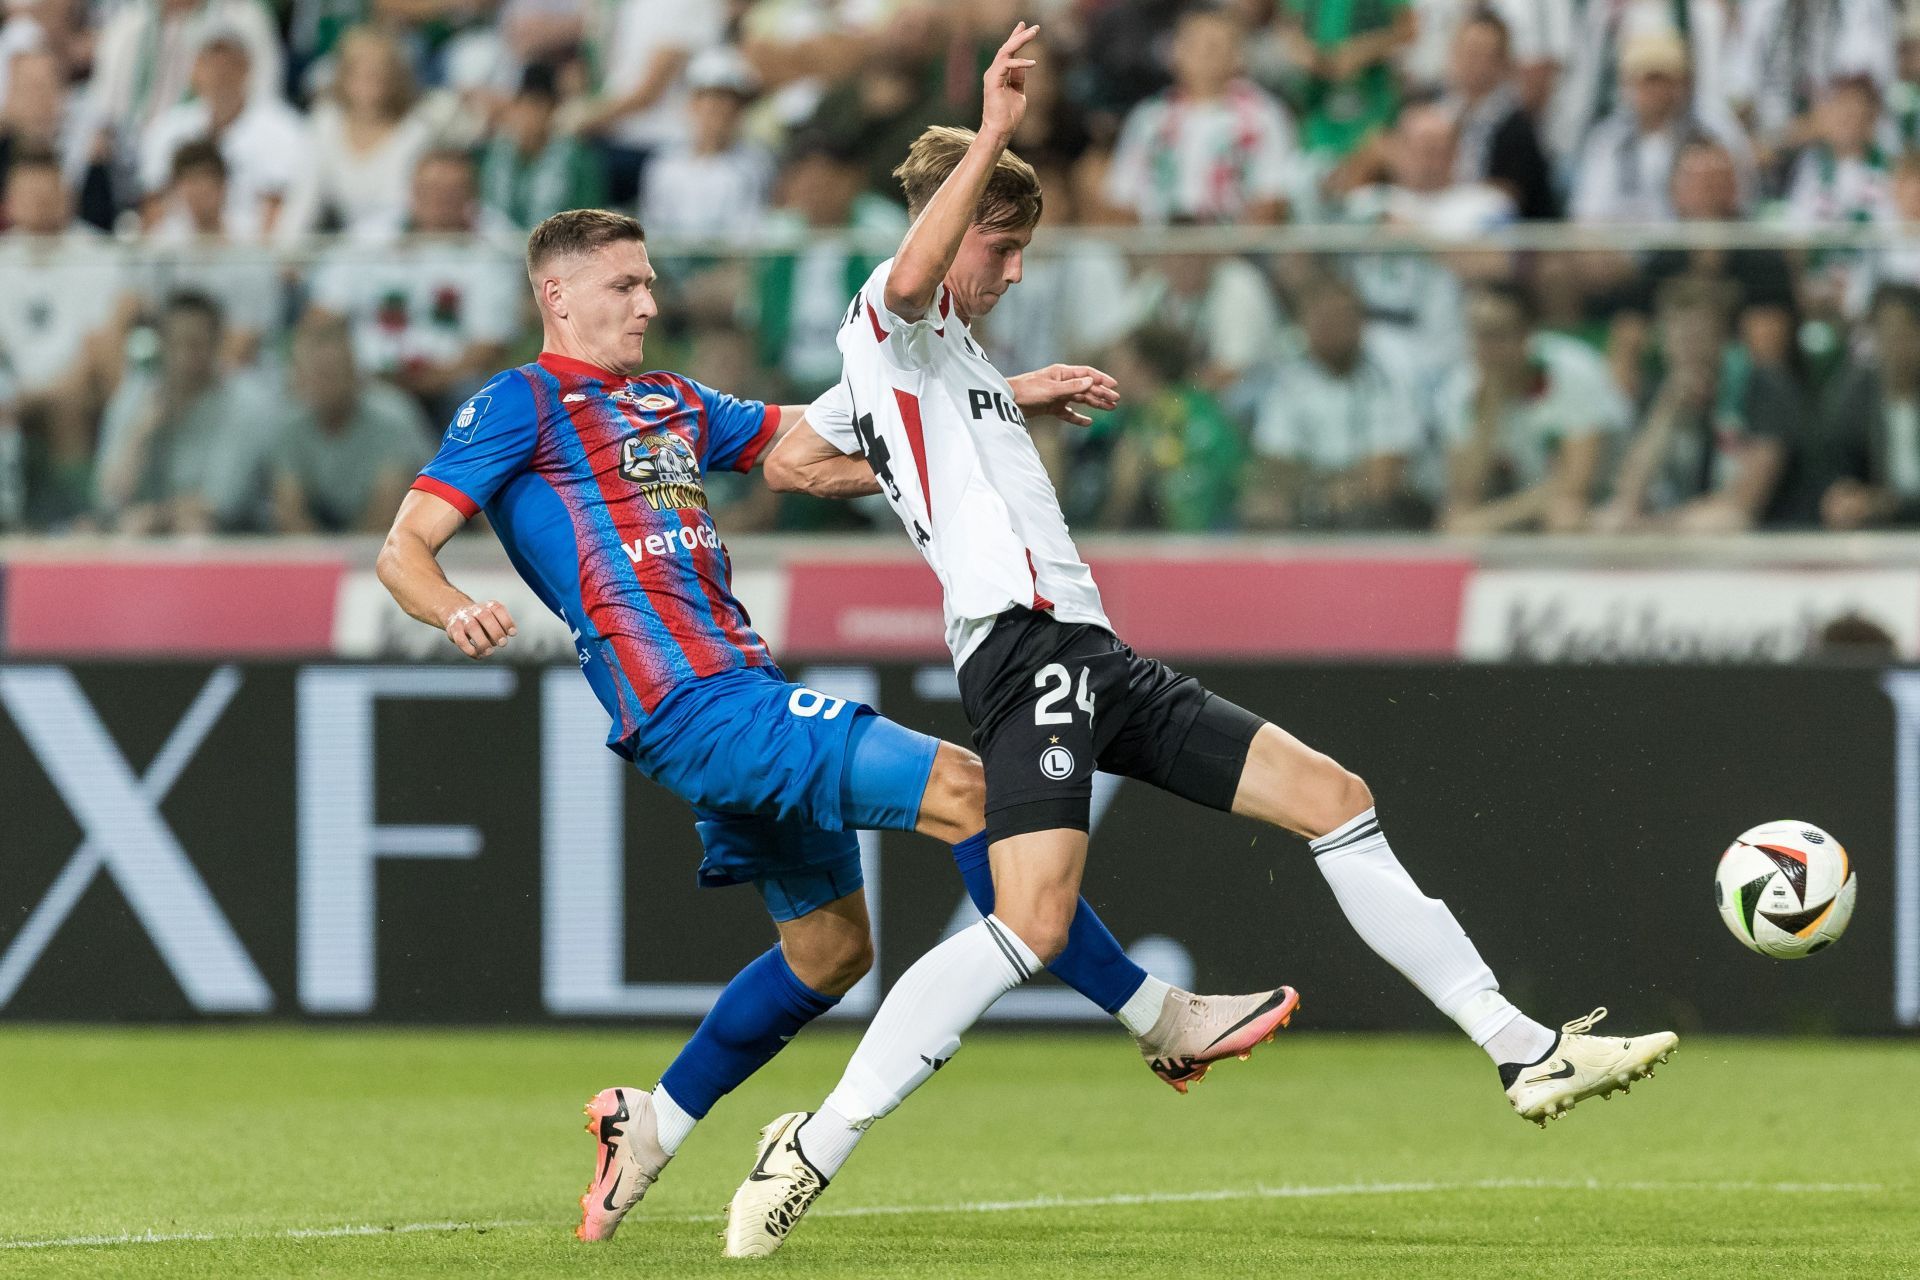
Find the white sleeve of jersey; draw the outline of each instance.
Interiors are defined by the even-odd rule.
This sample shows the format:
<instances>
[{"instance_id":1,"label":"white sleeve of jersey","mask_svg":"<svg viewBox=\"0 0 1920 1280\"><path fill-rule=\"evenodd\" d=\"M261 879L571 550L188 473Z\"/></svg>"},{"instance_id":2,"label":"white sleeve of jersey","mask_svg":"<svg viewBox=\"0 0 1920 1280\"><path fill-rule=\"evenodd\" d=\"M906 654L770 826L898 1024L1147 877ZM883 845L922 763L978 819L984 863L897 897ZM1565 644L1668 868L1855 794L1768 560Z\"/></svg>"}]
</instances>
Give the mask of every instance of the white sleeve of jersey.
<instances>
[{"instance_id":1,"label":"white sleeve of jersey","mask_svg":"<svg viewBox=\"0 0 1920 1280\"><path fill-rule=\"evenodd\" d=\"M890 258L878 266L863 285L856 304L864 313L855 326L852 341L859 342L870 336L889 364L906 371L923 371L932 364L931 339L943 320L944 285L938 290L933 307L919 320L910 321L892 314L885 304L885 289L893 264Z\"/></svg>"},{"instance_id":2,"label":"white sleeve of jersey","mask_svg":"<svg viewBox=\"0 0 1920 1280\"><path fill-rule=\"evenodd\" d=\"M806 414L806 421L815 433L830 445L846 454L861 453L861 447L854 423L855 418L850 390L846 382L842 379L810 404Z\"/></svg>"}]
</instances>

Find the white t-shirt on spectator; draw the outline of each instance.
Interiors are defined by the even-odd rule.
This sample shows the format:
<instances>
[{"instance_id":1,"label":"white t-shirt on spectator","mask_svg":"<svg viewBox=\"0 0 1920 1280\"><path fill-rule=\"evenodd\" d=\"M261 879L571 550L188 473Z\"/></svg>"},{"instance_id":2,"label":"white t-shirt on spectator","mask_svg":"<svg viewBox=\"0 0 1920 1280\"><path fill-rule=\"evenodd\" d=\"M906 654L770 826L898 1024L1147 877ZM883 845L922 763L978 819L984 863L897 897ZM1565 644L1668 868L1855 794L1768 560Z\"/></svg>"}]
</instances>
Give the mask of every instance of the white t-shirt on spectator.
<instances>
[{"instance_id":1,"label":"white t-shirt on spectator","mask_svg":"<svg viewBox=\"0 0 1920 1280\"><path fill-rule=\"evenodd\" d=\"M1126 118L1107 177L1107 198L1114 206L1132 211L1145 224L1163 224L1177 217L1207 222L1233 222L1251 203L1288 198L1298 153L1295 127L1279 101L1244 78L1233 83L1220 98L1195 102L1169 90L1137 104Z\"/></svg>"},{"instance_id":2,"label":"white t-shirt on spectator","mask_svg":"<svg viewBox=\"0 0 1920 1280\"><path fill-rule=\"evenodd\" d=\"M88 228L75 228L50 243L34 243L19 236L0 236L0 345L19 392L30 395L50 390L66 376L83 353L86 341L110 319L126 286L124 265L112 241Z\"/></svg>"},{"instance_id":3,"label":"white t-shirt on spectator","mask_svg":"<svg viewBox=\"0 0 1920 1280\"><path fill-rule=\"evenodd\" d=\"M761 147L742 142L722 152L705 155L696 153L685 141L668 144L647 166L639 214L649 235L704 237L746 237L759 229L766 215L773 174L772 160Z\"/></svg>"},{"instance_id":4,"label":"white t-shirt on spectator","mask_svg":"<svg viewBox=\"0 0 1920 1280\"><path fill-rule=\"evenodd\" d=\"M230 329L262 336L279 331L285 323L285 289L277 260L265 247L217 240L209 243L195 236L181 218L163 220L144 241L135 272L141 294L157 312L170 294L183 291L201 292L221 305L226 325Z\"/></svg>"},{"instance_id":5,"label":"white t-shirt on spectator","mask_svg":"<svg viewBox=\"0 0 1920 1280\"><path fill-rule=\"evenodd\" d=\"M725 29L725 7L717 0L604 0L598 40L603 62L601 94L619 98L639 88L656 54L676 48L690 55L722 42ZM619 144L639 148L656 147L685 135L687 91L679 78L646 109L625 116L613 125L608 136Z\"/></svg>"},{"instance_id":6,"label":"white t-shirt on spectator","mask_svg":"<svg viewBox=\"0 0 1920 1280\"><path fill-rule=\"evenodd\" d=\"M217 140L228 169L228 194L224 220L230 234L243 239L253 238L264 224L263 201L277 197L284 207L310 179L311 165L307 127L299 115L277 99L253 100ZM142 193L150 195L163 191L170 182L173 157L183 145L209 137L209 110L202 101L178 104L162 112L149 126L142 140L139 175Z\"/></svg>"},{"instance_id":7,"label":"white t-shirt on spectator","mask_svg":"<svg viewBox=\"0 0 1920 1280\"><path fill-rule=\"evenodd\" d=\"M1642 133L1629 113L1617 112L1594 127L1580 155L1568 208L1569 220L1579 222L1650 223L1672 221L1671 180L1679 149L1691 137L1705 137L1721 145L1731 155L1743 193L1751 190L1752 156L1737 125L1719 120L1679 117L1655 133Z\"/></svg>"},{"instance_id":8,"label":"white t-shirt on spectator","mask_svg":"<svg viewBox=\"0 0 1920 1280\"><path fill-rule=\"evenodd\" d=\"M89 117L96 125L122 131L118 141L124 155L133 156L146 125L168 108L187 99L193 61L208 33L217 31L234 33L249 50L249 96L257 100L279 98L284 80L284 58L279 33L267 6L259 0L206 0L192 13L163 19L159 0L128 0L113 11L100 30L89 88Z\"/></svg>"},{"instance_id":9,"label":"white t-shirt on spectator","mask_svg":"<svg viewBox=\"0 0 1920 1280\"><path fill-rule=\"evenodd\" d=\"M1573 0L1493 0L1485 5L1507 25L1512 61L1518 66L1547 62L1566 64L1573 44L1574 12ZM1417 35L1401 62L1402 69L1415 88L1432 88L1441 85L1445 77L1453 41L1465 21L1479 5L1469 0L1413 0Z\"/></svg>"},{"instance_id":10,"label":"white t-shirt on spectator","mask_svg":"<svg viewBox=\"0 0 1920 1280\"><path fill-rule=\"evenodd\" d=\"M520 331L526 291L525 275L512 249L514 230L495 214L483 210L481 227L469 237L419 238L403 235L400 220L394 219L381 232L364 235L327 253L312 281L312 304L350 319L359 368L370 375L385 376L413 365L440 366L456 362L473 343L507 343Z\"/></svg>"},{"instance_id":11,"label":"white t-shirt on spectator","mask_svg":"<svg viewBox=\"0 0 1920 1280\"><path fill-rule=\"evenodd\" d=\"M1836 158L1822 146L1805 148L1794 164L1785 202L1785 219L1794 225L1808 227L1879 220L1895 216L1891 202L1891 176L1885 160L1877 156Z\"/></svg>"},{"instance_id":12,"label":"white t-shirt on spectator","mask_svg":"<svg viewBox=\"0 0 1920 1280\"><path fill-rule=\"evenodd\" d=\"M1739 30L1729 62L1728 95L1731 102L1752 107L1757 130L1769 134L1779 132L1839 77L1865 75L1872 79L1883 95L1896 78L1896 6L1885 0L1741 0ZM1799 47L1792 47L1791 34L1800 34Z\"/></svg>"},{"instance_id":13,"label":"white t-shirt on spectator","mask_svg":"<svg viewBox=\"0 0 1920 1280\"><path fill-rule=\"evenodd\" d=\"M1263 457L1289 460L1323 472L1343 472L1365 461L1382 456L1412 456L1422 444L1421 423L1409 374L1384 343L1363 340L1361 353L1353 368L1341 375L1303 351L1280 362L1270 386L1257 405L1252 439L1254 450Z\"/></svg>"},{"instance_id":14,"label":"white t-shirt on spectator","mask_svg":"<svg viewBox=\"0 0 1920 1280\"><path fill-rule=\"evenodd\" d=\"M1521 398L1506 405L1499 424L1498 455L1509 469L1516 491L1531 488L1547 478L1561 443L1597 433L1618 435L1630 426L1631 411L1603 358L1584 344L1562 335L1542 333L1528 341L1536 374L1535 385L1522 389ZM1458 368L1441 392L1441 427L1450 448L1470 442L1475 428L1475 405L1480 379L1478 368L1469 365Z\"/></svg>"},{"instance_id":15,"label":"white t-shirt on spectator","mask_svg":"<svg viewBox=\"0 0 1920 1280\"><path fill-rule=\"evenodd\" d=\"M432 142L431 126L418 110L401 119L385 139L371 150L359 151L348 145L344 116L335 104L323 101L311 112L312 180L295 218L282 218L290 231L312 229L327 210L332 210L344 231L355 235L378 234L380 228L402 214L409 200L411 176L417 160Z\"/></svg>"},{"instance_id":16,"label":"white t-shirt on spectator","mask_svg":"<svg viewBox=\"0 0 1920 1280\"><path fill-rule=\"evenodd\" d=\"M1124 312L1133 328L1151 325L1171 326L1195 336L1201 362L1239 375L1280 355L1280 312L1269 284L1260 270L1241 257L1222 257L1212 266L1204 291L1197 296L1175 294L1165 274L1150 271L1137 278L1125 299Z\"/></svg>"}]
</instances>

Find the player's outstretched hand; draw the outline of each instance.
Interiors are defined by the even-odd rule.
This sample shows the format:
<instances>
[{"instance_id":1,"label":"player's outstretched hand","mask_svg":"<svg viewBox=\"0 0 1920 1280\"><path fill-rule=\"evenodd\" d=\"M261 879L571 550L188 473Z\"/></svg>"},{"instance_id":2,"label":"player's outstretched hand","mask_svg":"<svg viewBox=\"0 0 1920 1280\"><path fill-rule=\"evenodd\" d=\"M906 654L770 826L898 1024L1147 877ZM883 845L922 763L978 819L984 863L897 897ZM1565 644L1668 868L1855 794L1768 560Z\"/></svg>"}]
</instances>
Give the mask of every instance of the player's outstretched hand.
<instances>
[{"instance_id":1,"label":"player's outstretched hand","mask_svg":"<svg viewBox=\"0 0 1920 1280\"><path fill-rule=\"evenodd\" d=\"M490 600L483 603L475 602L457 609L448 619L444 629L450 640L470 658L481 659L506 645L508 639L518 633L507 607L496 600Z\"/></svg>"},{"instance_id":2,"label":"player's outstretched hand","mask_svg":"<svg viewBox=\"0 0 1920 1280\"><path fill-rule=\"evenodd\" d=\"M1054 416L1076 426L1090 426L1092 420L1073 406L1084 405L1104 411L1114 410L1120 402L1118 383L1110 375L1090 366L1056 364L1008 379L1018 406L1024 416Z\"/></svg>"},{"instance_id":3,"label":"player's outstretched hand","mask_svg":"<svg viewBox=\"0 0 1920 1280\"><path fill-rule=\"evenodd\" d=\"M1020 51L1039 35L1039 27L1019 22L1007 42L1001 46L983 77L982 132L1005 142L1009 141L1023 118L1026 107L1024 91L1026 71L1036 65L1035 60L1018 56Z\"/></svg>"}]
</instances>

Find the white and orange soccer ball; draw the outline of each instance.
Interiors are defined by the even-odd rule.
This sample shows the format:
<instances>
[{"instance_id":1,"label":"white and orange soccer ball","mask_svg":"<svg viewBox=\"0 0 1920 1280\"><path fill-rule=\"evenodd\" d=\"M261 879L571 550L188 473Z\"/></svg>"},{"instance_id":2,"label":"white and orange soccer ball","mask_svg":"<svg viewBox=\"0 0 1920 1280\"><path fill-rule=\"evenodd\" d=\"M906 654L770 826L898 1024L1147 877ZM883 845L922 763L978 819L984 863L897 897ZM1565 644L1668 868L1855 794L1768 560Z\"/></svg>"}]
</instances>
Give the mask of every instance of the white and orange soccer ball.
<instances>
[{"instance_id":1,"label":"white and orange soccer ball","mask_svg":"<svg viewBox=\"0 0 1920 1280\"><path fill-rule=\"evenodd\" d=\"M1740 942L1760 954L1783 959L1801 958L1828 947L1844 934L1855 904L1857 880L1844 847L1828 833L1808 823L1784 820L1762 824L1743 833L1722 853L1716 873L1715 896L1723 921Z\"/></svg>"}]
</instances>

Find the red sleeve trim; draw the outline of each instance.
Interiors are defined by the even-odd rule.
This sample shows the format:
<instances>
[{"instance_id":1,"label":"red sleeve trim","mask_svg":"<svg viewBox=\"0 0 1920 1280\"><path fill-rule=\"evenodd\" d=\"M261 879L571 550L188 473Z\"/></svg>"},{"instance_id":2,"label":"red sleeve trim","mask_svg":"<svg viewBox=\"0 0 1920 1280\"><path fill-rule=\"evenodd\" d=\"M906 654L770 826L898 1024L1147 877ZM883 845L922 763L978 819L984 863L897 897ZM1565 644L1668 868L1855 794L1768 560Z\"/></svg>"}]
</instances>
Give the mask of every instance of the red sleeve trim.
<instances>
[{"instance_id":1,"label":"red sleeve trim","mask_svg":"<svg viewBox=\"0 0 1920 1280\"><path fill-rule=\"evenodd\" d=\"M774 437L779 427L782 417L781 406L767 403L763 422L757 433L737 457L732 469L743 473L751 470Z\"/></svg>"},{"instance_id":2,"label":"red sleeve trim","mask_svg":"<svg viewBox=\"0 0 1920 1280\"><path fill-rule=\"evenodd\" d=\"M881 325L877 312L869 302L866 307L876 341L884 344L888 335Z\"/></svg>"},{"instance_id":3,"label":"red sleeve trim","mask_svg":"<svg viewBox=\"0 0 1920 1280\"><path fill-rule=\"evenodd\" d=\"M411 489L430 494L445 501L460 511L463 516L470 519L480 511L480 505L458 489L434 477L421 475L410 485Z\"/></svg>"}]
</instances>

